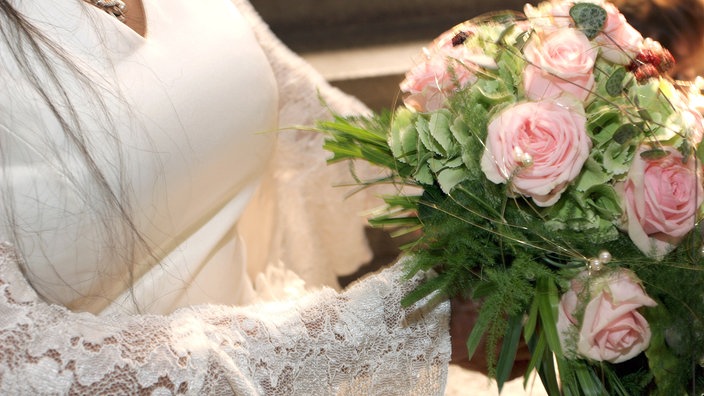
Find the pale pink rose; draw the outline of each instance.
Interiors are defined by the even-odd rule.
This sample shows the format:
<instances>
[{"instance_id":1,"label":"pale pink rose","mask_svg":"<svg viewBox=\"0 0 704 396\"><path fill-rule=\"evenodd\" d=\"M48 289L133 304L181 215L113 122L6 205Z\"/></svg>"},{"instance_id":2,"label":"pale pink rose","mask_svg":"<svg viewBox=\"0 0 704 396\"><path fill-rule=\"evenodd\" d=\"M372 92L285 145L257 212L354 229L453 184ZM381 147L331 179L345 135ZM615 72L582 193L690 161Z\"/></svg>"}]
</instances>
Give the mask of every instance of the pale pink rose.
<instances>
[{"instance_id":1,"label":"pale pink rose","mask_svg":"<svg viewBox=\"0 0 704 396\"><path fill-rule=\"evenodd\" d=\"M636 246L646 255L657 258L661 258L676 247L680 240L694 227L697 210L704 200L704 191L701 180L701 169L695 169L697 162L692 157L684 164L682 154L673 147L662 147L669 155L659 159L643 159L640 154L651 147L643 146L637 151L626 180L615 185L617 193L621 196L626 219L625 226L629 236Z\"/></svg>"},{"instance_id":2,"label":"pale pink rose","mask_svg":"<svg viewBox=\"0 0 704 396\"><path fill-rule=\"evenodd\" d=\"M645 350L649 345L651 334L649 326L645 318L636 310L644 306L652 307L658 305L644 291L637 276L629 270L621 269L592 277L584 273L572 282L572 288L562 296L558 310L558 329L563 348L570 349L574 348L571 342L576 341L576 351L584 357L598 361L607 361L613 363L618 363L631 359ZM584 312L580 322L575 314L582 298L590 298L584 307ZM571 328L576 328L579 333L575 341L568 336ZM585 283L590 287L587 291L584 287Z\"/></svg>"},{"instance_id":3,"label":"pale pink rose","mask_svg":"<svg viewBox=\"0 0 704 396\"><path fill-rule=\"evenodd\" d=\"M586 120L582 107L578 104L572 107L552 101L519 103L502 111L488 126L486 148L481 160L481 167L487 178L496 184L510 182L512 190L522 195L531 197L536 204L544 207L553 205L559 198L569 183L578 176L589 154L592 143L586 133ZM525 159L526 154L533 164L526 167Z\"/></svg>"},{"instance_id":4,"label":"pale pink rose","mask_svg":"<svg viewBox=\"0 0 704 396\"><path fill-rule=\"evenodd\" d=\"M406 94L403 101L407 106L418 111L433 111L443 107L448 97L458 90L476 82L476 72L482 68L496 68L495 60L484 54L481 48L474 46L468 46L461 43L453 44L453 39L460 31L472 36L476 31L476 26L465 22L442 34L424 50L424 61L411 69L406 75L400 86L401 91Z\"/></svg>"},{"instance_id":5,"label":"pale pink rose","mask_svg":"<svg viewBox=\"0 0 704 396\"><path fill-rule=\"evenodd\" d=\"M439 109L443 107L447 98L456 88L455 81L459 81L454 78L448 68L447 59L437 58L432 58L413 67L407 74L400 86L401 91L407 94L404 98L404 103L409 107L419 111L431 111ZM455 77L463 78L469 80L471 76L463 74Z\"/></svg>"},{"instance_id":6,"label":"pale pink rose","mask_svg":"<svg viewBox=\"0 0 704 396\"><path fill-rule=\"evenodd\" d=\"M635 55L640 49L643 42L643 37L638 31L627 22L625 18L613 4L606 2L597 3L607 12L607 19L601 33L593 40L600 45L601 55L604 59L614 63L625 65L630 63Z\"/></svg>"},{"instance_id":7,"label":"pale pink rose","mask_svg":"<svg viewBox=\"0 0 704 396\"><path fill-rule=\"evenodd\" d=\"M527 98L534 100L555 98L567 92L582 101L586 100L594 85L593 69L598 51L593 46L582 32L574 29L566 28L542 34L533 34L524 49L524 55L530 64L523 71L523 84Z\"/></svg>"},{"instance_id":8,"label":"pale pink rose","mask_svg":"<svg viewBox=\"0 0 704 396\"><path fill-rule=\"evenodd\" d=\"M594 40L601 48L601 54L608 61L620 64L628 64L639 50L643 39L642 35L628 23L616 6L609 2L601 0L585 0L580 2L597 4L607 12L607 18L602 31ZM569 13L571 8L576 3L560 0L542 2L536 7L529 4L524 7L524 13L536 29L547 32L568 27L574 25Z\"/></svg>"},{"instance_id":9,"label":"pale pink rose","mask_svg":"<svg viewBox=\"0 0 704 396\"><path fill-rule=\"evenodd\" d=\"M448 97L459 88L464 87L475 82L477 78L475 74L476 66L470 63L464 63L457 59L448 55L442 56L437 55L412 68L406 75L400 86L401 91L407 94L404 98L404 104L418 111L433 111L443 107Z\"/></svg>"},{"instance_id":10,"label":"pale pink rose","mask_svg":"<svg viewBox=\"0 0 704 396\"><path fill-rule=\"evenodd\" d=\"M583 273L571 281L571 288L561 296L560 304L558 306L558 319L556 325L563 350L570 350L574 349L571 341L570 332L579 325L579 320L573 315L577 310L579 303L578 295L583 294L583 281L587 274Z\"/></svg>"}]
</instances>

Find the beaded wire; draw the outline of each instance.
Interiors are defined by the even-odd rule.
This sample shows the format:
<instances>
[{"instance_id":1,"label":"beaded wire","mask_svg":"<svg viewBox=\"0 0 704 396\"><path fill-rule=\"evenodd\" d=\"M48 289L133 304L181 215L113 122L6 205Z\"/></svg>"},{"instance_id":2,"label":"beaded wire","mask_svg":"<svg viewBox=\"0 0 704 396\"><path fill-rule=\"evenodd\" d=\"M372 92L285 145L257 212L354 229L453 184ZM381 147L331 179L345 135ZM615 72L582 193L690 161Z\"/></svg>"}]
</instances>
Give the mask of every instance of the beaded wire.
<instances>
[{"instance_id":1,"label":"beaded wire","mask_svg":"<svg viewBox=\"0 0 704 396\"><path fill-rule=\"evenodd\" d=\"M125 3L121 0L82 0L99 8L123 22L125 21L125 16L126 8Z\"/></svg>"}]
</instances>

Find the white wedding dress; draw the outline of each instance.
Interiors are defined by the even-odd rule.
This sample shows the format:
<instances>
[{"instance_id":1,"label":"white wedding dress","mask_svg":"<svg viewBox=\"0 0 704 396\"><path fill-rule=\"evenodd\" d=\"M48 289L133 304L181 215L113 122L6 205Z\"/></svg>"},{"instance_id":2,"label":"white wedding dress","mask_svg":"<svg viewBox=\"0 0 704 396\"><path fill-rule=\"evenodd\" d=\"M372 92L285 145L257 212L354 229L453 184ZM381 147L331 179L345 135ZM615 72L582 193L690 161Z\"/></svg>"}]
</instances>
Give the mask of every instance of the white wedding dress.
<instances>
[{"instance_id":1,"label":"white wedding dress","mask_svg":"<svg viewBox=\"0 0 704 396\"><path fill-rule=\"evenodd\" d=\"M1 239L13 240L24 258L18 259L13 245L0 246L0 394L282 394L319 395L338 394L422 395L443 394L449 356L448 302L427 301L403 310L399 301L419 279L403 281L400 264L364 280L344 292L334 291L336 276L354 271L368 256L358 212L367 199L362 195L344 201L345 191L330 186L344 182L345 168L326 167L319 135L298 131L276 132L281 126L308 125L329 114L318 96L339 113L361 112L365 107L329 87L316 73L279 43L245 0L143 0L148 29L144 38L106 14L77 0L9 1L93 81L100 96L90 96L76 81L82 79L53 61L87 138L85 142L111 186L128 190L136 226L153 250L136 258L132 271L125 265L127 253L110 250L116 235L104 233L100 193L85 182L90 178L60 127L10 52L23 51L21 41L0 44L0 78L5 91L0 97L0 149L3 197L12 197L2 213Z\"/></svg>"}]
</instances>

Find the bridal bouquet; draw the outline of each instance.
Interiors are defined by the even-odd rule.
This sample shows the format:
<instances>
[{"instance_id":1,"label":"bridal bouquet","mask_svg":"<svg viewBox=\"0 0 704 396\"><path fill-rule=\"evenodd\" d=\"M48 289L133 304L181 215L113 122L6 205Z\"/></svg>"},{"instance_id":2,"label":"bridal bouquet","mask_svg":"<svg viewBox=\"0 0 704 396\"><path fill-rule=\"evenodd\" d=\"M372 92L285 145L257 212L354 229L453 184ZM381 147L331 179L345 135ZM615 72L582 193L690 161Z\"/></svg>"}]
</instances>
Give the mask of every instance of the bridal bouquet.
<instances>
[{"instance_id":1,"label":"bridal bouquet","mask_svg":"<svg viewBox=\"0 0 704 396\"><path fill-rule=\"evenodd\" d=\"M704 212L702 117L697 106L699 92L665 76L675 62L669 52L655 41L642 37L613 5L601 0L553 1L525 7L524 13L502 12L470 20L441 35L423 53L423 59L407 75L401 86L405 107L368 117L339 118L316 126L327 134L326 148L334 154L332 160L362 159L390 170L388 177L359 183L420 186L386 197L387 207L370 221L378 225L393 225L403 231L423 230L417 241L406 247L411 254L407 273L433 270L436 274L406 298L408 305L436 291L447 296L459 295L483 301L477 321L467 341L470 358L480 343L486 342L488 370L501 387L511 372L519 345L525 342L531 354L526 375L536 370L550 395L666 395L699 394L704 388L704 237L700 222Z\"/></svg>"}]
</instances>

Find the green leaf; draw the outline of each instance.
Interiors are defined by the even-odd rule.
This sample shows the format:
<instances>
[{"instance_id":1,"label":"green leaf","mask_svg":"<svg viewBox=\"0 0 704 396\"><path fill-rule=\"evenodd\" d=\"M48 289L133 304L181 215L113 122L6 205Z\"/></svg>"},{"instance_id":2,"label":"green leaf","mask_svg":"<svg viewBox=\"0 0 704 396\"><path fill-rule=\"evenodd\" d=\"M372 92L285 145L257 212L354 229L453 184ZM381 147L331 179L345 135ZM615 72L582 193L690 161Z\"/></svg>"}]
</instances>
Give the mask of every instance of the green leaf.
<instances>
[{"instance_id":1,"label":"green leaf","mask_svg":"<svg viewBox=\"0 0 704 396\"><path fill-rule=\"evenodd\" d=\"M453 169L447 168L449 169L444 169L437 174L437 181L441 188L444 193L448 194L459 184L463 181L467 179L467 173L463 168Z\"/></svg>"},{"instance_id":2,"label":"green leaf","mask_svg":"<svg viewBox=\"0 0 704 396\"><path fill-rule=\"evenodd\" d=\"M623 87L623 81L626 75L626 69L621 67L614 70L607 80L605 84L605 88L608 94L612 96L618 96L622 93Z\"/></svg>"},{"instance_id":3,"label":"green leaf","mask_svg":"<svg viewBox=\"0 0 704 396\"><path fill-rule=\"evenodd\" d=\"M683 139L682 143L678 149L678 151L682 154L683 158L683 163L687 163L691 155L693 150L691 142L687 139Z\"/></svg>"},{"instance_id":4,"label":"green leaf","mask_svg":"<svg viewBox=\"0 0 704 396\"><path fill-rule=\"evenodd\" d=\"M488 281L484 281L477 284L472 291L471 298L474 299L480 299L485 297L493 293L497 290L497 286L495 282Z\"/></svg>"},{"instance_id":5,"label":"green leaf","mask_svg":"<svg viewBox=\"0 0 704 396\"><path fill-rule=\"evenodd\" d=\"M468 127L461 117L457 117L454 121L452 126L450 128L451 133L452 133L455 140L461 145L465 145L469 142L470 138L470 134L468 128Z\"/></svg>"},{"instance_id":6,"label":"green leaf","mask_svg":"<svg viewBox=\"0 0 704 396\"><path fill-rule=\"evenodd\" d=\"M496 370L496 379L499 391L500 393L504 384L508 380L515 361L520 339L522 327L522 314L511 316L509 319L505 335L502 343L502 347L500 352Z\"/></svg>"},{"instance_id":7,"label":"green leaf","mask_svg":"<svg viewBox=\"0 0 704 396\"><path fill-rule=\"evenodd\" d=\"M549 395L554 396L558 396L562 394L557 380L557 373L554 366L553 355L548 348L544 348L543 355L540 361L541 363L538 369L538 373L545 388Z\"/></svg>"},{"instance_id":8,"label":"green leaf","mask_svg":"<svg viewBox=\"0 0 704 396\"><path fill-rule=\"evenodd\" d=\"M441 147L436 146L436 142L432 139L429 122L425 117L419 117L416 121L415 125L417 132L417 136L424 149L435 153L440 154ZM415 146L419 146L417 142L413 142Z\"/></svg>"},{"instance_id":9,"label":"green leaf","mask_svg":"<svg viewBox=\"0 0 704 396\"><path fill-rule=\"evenodd\" d=\"M514 100L514 95L496 81L488 80L481 80L476 86L477 92L481 94L483 102L491 106L504 102L509 102Z\"/></svg>"},{"instance_id":10,"label":"green leaf","mask_svg":"<svg viewBox=\"0 0 704 396\"><path fill-rule=\"evenodd\" d=\"M624 144L626 143L636 136L637 136L640 130L635 124L629 124L625 124L619 127L615 132L613 136L614 141L620 144Z\"/></svg>"},{"instance_id":11,"label":"green leaf","mask_svg":"<svg viewBox=\"0 0 704 396\"><path fill-rule=\"evenodd\" d=\"M401 301L401 305L404 307L409 307L424 298L437 291L445 288L446 281L442 276L437 276L428 280L417 287L412 291L405 296ZM414 273L410 273L405 276L409 279Z\"/></svg>"},{"instance_id":12,"label":"green leaf","mask_svg":"<svg viewBox=\"0 0 704 396\"><path fill-rule=\"evenodd\" d=\"M390 169L394 169L398 163L396 161L393 157L387 150L383 150L373 146L363 145L362 144L361 151L362 158L374 164L380 165Z\"/></svg>"},{"instance_id":13,"label":"green leaf","mask_svg":"<svg viewBox=\"0 0 704 396\"><path fill-rule=\"evenodd\" d=\"M575 185L576 190L583 192L595 186L603 185L611 179L611 175L608 174L597 161L590 157L584 164L582 172L576 180Z\"/></svg>"},{"instance_id":14,"label":"green leaf","mask_svg":"<svg viewBox=\"0 0 704 396\"><path fill-rule=\"evenodd\" d=\"M445 159L444 163L445 167L450 168L457 168L464 165L462 158L459 155L458 157Z\"/></svg>"},{"instance_id":15,"label":"green leaf","mask_svg":"<svg viewBox=\"0 0 704 396\"><path fill-rule=\"evenodd\" d=\"M377 228L386 226L397 227L415 227L421 224L416 217L393 217L381 216L377 217L368 219L370 226Z\"/></svg>"},{"instance_id":16,"label":"green leaf","mask_svg":"<svg viewBox=\"0 0 704 396\"><path fill-rule=\"evenodd\" d=\"M574 368L577 379L580 385L580 390L586 396L601 396L607 394L601 382L590 367L583 364L576 364Z\"/></svg>"},{"instance_id":17,"label":"green leaf","mask_svg":"<svg viewBox=\"0 0 704 396\"><path fill-rule=\"evenodd\" d=\"M478 103L469 102L466 106L462 108L463 112L463 121L466 123L468 131L476 138L473 140L479 140L483 142L486 138L488 121L489 119L489 113L485 107Z\"/></svg>"},{"instance_id":18,"label":"green leaf","mask_svg":"<svg viewBox=\"0 0 704 396\"><path fill-rule=\"evenodd\" d=\"M653 122L654 120L650 112L646 109L638 109L638 113L641 118L645 121Z\"/></svg>"},{"instance_id":19,"label":"green leaf","mask_svg":"<svg viewBox=\"0 0 704 396\"><path fill-rule=\"evenodd\" d=\"M454 142L450 128L450 118L449 111L445 110L441 110L432 114L429 123L429 130L432 137L442 149L442 151L437 153L445 156L453 151Z\"/></svg>"},{"instance_id":20,"label":"green leaf","mask_svg":"<svg viewBox=\"0 0 704 396\"><path fill-rule=\"evenodd\" d=\"M533 371L533 370L542 366L542 360L546 353L547 344L546 339L543 332L539 330L537 333L537 341L533 343L534 342L527 342L530 348L531 358L527 367L524 376L524 388L526 387Z\"/></svg>"},{"instance_id":21,"label":"green leaf","mask_svg":"<svg viewBox=\"0 0 704 396\"><path fill-rule=\"evenodd\" d=\"M636 147L630 145L626 146L613 142L606 148L603 154L603 167L609 172L614 175L621 175L627 173L630 168L631 161Z\"/></svg>"},{"instance_id":22,"label":"green leaf","mask_svg":"<svg viewBox=\"0 0 704 396\"><path fill-rule=\"evenodd\" d=\"M621 122L620 117L614 106L614 109L603 107L598 110L591 113L589 117L591 118L588 123L588 131L593 140L596 147L603 147L612 142L613 133L617 130Z\"/></svg>"},{"instance_id":23,"label":"green leaf","mask_svg":"<svg viewBox=\"0 0 704 396\"><path fill-rule=\"evenodd\" d=\"M352 158L361 158L361 150L357 147L353 145L341 144L336 141L326 140L323 145L324 149L331 152L334 156L327 161L330 163L332 163Z\"/></svg>"},{"instance_id":24,"label":"green leaf","mask_svg":"<svg viewBox=\"0 0 704 396\"><path fill-rule=\"evenodd\" d=\"M620 114L618 108L609 104L611 103L609 102L602 104L598 106L594 106L595 108L589 110L589 115L588 126L590 129L594 129L598 127L603 128L614 123L615 121L619 119Z\"/></svg>"},{"instance_id":25,"label":"green leaf","mask_svg":"<svg viewBox=\"0 0 704 396\"><path fill-rule=\"evenodd\" d=\"M318 127L333 134L342 133L359 141L383 147L386 147L386 138L375 133L351 124L349 120L339 118L334 121L327 121L319 122Z\"/></svg>"},{"instance_id":26,"label":"green leaf","mask_svg":"<svg viewBox=\"0 0 704 396\"><path fill-rule=\"evenodd\" d=\"M484 211L488 214L498 219L502 217L501 213L497 210L497 208L492 206L491 203L484 199L481 195L467 189L461 186L457 189L465 194L466 194L469 199L470 197L474 205L476 205L480 209Z\"/></svg>"},{"instance_id":27,"label":"green leaf","mask_svg":"<svg viewBox=\"0 0 704 396\"><path fill-rule=\"evenodd\" d=\"M704 163L704 144L699 144L696 151L696 157L699 161L700 163Z\"/></svg>"},{"instance_id":28,"label":"green leaf","mask_svg":"<svg viewBox=\"0 0 704 396\"><path fill-rule=\"evenodd\" d=\"M657 148L656 149L652 149L644 151L640 153L641 158L645 160L658 160L666 157L670 154L667 151Z\"/></svg>"},{"instance_id":29,"label":"green leaf","mask_svg":"<svg viewBox=\"0 0 704 396\"><path fill-rule=\"evenodd\" d=\"M549 278L542 277L537 279L537 291L536 298L538 299L539 311L541 318L542 327L545 333L550 350L555 353L558 357L562 356L561 346L557 328L557 315L559 300L555 283Z\"/></svg>"},{"instance_id":30,"label":"green leaf","mask_svg":"<svg viewBox=\"0 0 704 396\"><path fill-rule=\"evenodd\" d=\"M656 307L648 309L645 313L646 318L651 325L651 338L649 347L645 351L648 361L649 367L658 385L659 392L655 394L686 394L683 384L677 383L677 376L672 374L680 372L680 367L681 361L668 346L665 339L665 328L668 323L672 323L672 319L664 306L661 304Z\"/></svg>"},{"instance_id":31,"label":"green leaf","mask_svg":"<svg viewBox=\"0 0 704 396\"><path fill-rule=\"evenodd\" d=\"M439 173L441 171L445 168L445 162L443 159L439 158L431 158L427 160L427 164L431 171L435 174Z\"/></svg>"},{"instance_id":32,"label":"green leaf","mask_svg":"<svg viewBox=\"0 0 704 396\"><path fill-rule=\"evenodd\" d=\"M527 320L524 326L524 333L525 341L528 342L532 339L536 328L538 317L538 306L537 299L534 298L529 311Z\"/></svg>"},{"instance_id":33,"label":"green leaf","mask_svg":"<svg viewBox=\"0 0 704 396\"><path fill-rule=\"evenodd\" d=\"M628 391L628 389L623 385L622 377L615 373L613 371L610 367L604 367L603 365L601 366L602 372L602 378L605 376L609 384L612 395L617 396L631 396L632 393ZM647 384L641 384L641 386L645 386Z\"/></svg>"},{"instance_id":34,"label":"green leaf","mask_svg":"<svg viewBox=\"0 0 704 396\"><path fill-rule=\"evenodd\" d=\"M515 46L518 50L522 50L525 46L530 36L530 32L526 31L518 35L515 40Z\"/></svg>"},{"instance_id":35,"label":"green leaf","mask_svg":"<svg viewBox=\"0 0 704 396\"><path fill-rule=\"evenodd\" d=\"M586 191L585 195L590 198L587 202L589 206L598 212L600 216L608 220L612 220L618 218L622 212L620 204L621 200L612 185L603 184L601 185L595 186Z\"/></svg>"},{"instance_id":36,"label":"green leaf","mask_svg":"<svg viewBox=\"0 0 704 396\"><path fill-rule=\"evenodd\" d=\"M599 34L602 30L606 21L607 15L606 11L601 7L595 4L587 3L577 3L570 9L569 13L578 28L591 40Z\"/></svg>"},{"instance_id":37,"label":"green leaf","mask_svg":"<svg viewBox=\"0 0 704 396\"><path fill-rule=\"evenodd\" d=\"M409 163L413 165L417 164L412 160L416 158L408 155L417 151L416 146L418 138L418 133L415 127L415 114L406 109L401 109L396 112L390 131L390 135L388 144L395 158L402 162Z\"/></svg>"},{"instance_id":38,"label":"green leaf","mask_svg":"<svg viewBox=\"0 0 704 396\"><path fill-rule=\"evenodd\" d=\"M385 203L392 207L400 207L406 209L416 209L421 196L407 195L385 195L381 197Z\"/></svg>"},{"instance_id":39,"label":"green leaf","mask_svg":"<svg viewBox=\"0 0 704 396\"><path fill-rule=\"evenodd\" d=\"M483 336L487 329L488 325L488 321L477 321L474 326L466 342L467 349L468 353L468 360L471 360L475 353L481 341Z\"/></svg>"},{"instance_id":40,"label":"green leaf","mask_svg":"<svg viewBox=\"0 0 704 396\"><path fill-rule=\"evenodd\" d=\"M417 168L412 177L418 182L425 185L433 185L434 181L433 175L427 163L423 163Z\"/></svg>"}]
</instances>

